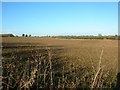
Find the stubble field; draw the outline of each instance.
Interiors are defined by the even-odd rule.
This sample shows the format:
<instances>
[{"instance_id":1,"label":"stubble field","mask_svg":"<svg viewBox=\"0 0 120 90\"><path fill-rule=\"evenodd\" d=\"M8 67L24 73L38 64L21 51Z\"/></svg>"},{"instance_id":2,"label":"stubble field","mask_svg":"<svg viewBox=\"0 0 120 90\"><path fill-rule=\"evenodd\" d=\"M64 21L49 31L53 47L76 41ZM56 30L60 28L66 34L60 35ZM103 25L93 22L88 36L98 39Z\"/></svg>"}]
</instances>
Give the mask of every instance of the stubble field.
<instances>
[{"instance_id":1,"label":"stubble field","mask_svg":"<svg viewBox=\"0 0 120 90\"><path fill-rule=\"evenodd\" d=\"M117 77L116 79L118 64L117 66L118 60L118 42L117 40L113 40L103 39L104 40L96 39L64 39L54 38L26 37L3 37L2 40L2 52L3 60L2 58L3 76L3 90L12 88L23 89L30 89L34 88L38 89L43 88L114 88L116 87L116 83Z\"/></svg>"}]
</instances>

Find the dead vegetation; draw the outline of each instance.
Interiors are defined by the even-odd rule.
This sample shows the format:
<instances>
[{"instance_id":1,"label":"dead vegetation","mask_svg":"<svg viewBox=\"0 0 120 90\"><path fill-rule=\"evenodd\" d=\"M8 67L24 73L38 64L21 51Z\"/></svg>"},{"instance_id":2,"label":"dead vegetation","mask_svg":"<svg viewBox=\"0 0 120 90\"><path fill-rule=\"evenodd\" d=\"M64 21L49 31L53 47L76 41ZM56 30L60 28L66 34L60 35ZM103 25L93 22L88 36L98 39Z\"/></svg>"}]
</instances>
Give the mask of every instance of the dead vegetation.
<instances>
[{"instance_id":1,"label":"dead vegetation","mask_svg":"<svg viewBox=\"0 0 120 90\"><path fill-rule=\"evenodd\" d=\"M48 42L43 41L40 38L41 42L40 43L47 45L43 48L39 47L36 48L28 46L31 44L25 45L29 47L17 48L4 48L3 51L3 58L2 62L3 72L2 76L3 90L15 89L22 90L28 90L33 89L33 88L37 90L41 88L50 88L51 90L54 88L86 88L90 89L99 88L115 88L116 84L117 64L117 45L116 41L109 40L103 41L105 40L96 40L90 41L92 40L86 40L76 41L72 40L72 44L68 39L68 41L64 40L48 39ZM12 41L12 43L6 43L5 46L14 46ZM63 46L61 47L55 47L56 45ZM17 42L16 45L20 46L20 41L18 45ZM50 48L51 43L54 47L51 47ZM23 45L25 44L21 42ZM5 42L7 41L2 41Z\"/></svg>"}]
</instances>

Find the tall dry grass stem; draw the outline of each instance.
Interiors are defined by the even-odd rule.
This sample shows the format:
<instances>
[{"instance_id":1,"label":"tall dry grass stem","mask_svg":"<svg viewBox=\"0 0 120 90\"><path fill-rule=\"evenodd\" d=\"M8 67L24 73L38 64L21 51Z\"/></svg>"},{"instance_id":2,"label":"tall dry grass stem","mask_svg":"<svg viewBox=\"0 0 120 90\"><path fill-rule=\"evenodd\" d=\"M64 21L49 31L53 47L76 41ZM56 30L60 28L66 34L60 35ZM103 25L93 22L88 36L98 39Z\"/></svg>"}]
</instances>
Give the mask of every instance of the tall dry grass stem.
<instances>
[{"instance_id":1,"label":"tall dry grass stem","mask_svg":"<svg viewBox=\"0 0 120 90\"><path fill-rule=\"evenodd\" d=\"M65 86L65 80L64 71L64 67L63 65L62 72L62 90L64 90L64 86L65 88L64 84Z\"/></svg>"},{"instance_id":2,"label":"tall dry grass stem","mask_svg":"<svg viewBox=\"0 0 120 90\"><path fill-rule=\"evenodd\" d=\"M52 90L53 86L53 78L52 65L52 50L49 48L47 49L48 53L48 58L49 62L50 74L50 90Z\"/></svg>"},{"instance_id":3,"label":"tall dry grass stem","mask_svg":"<svg viewBox=\"0 0 120 90\"><path fill-rule=\"evenodd\" d=\"M102 74L103 69L102 71L101 63L103 54L103 48L102 48L99 61L98 68L98 69L94 77L93 82L91 86L91 89L95 88L98 82L98 80L97 82L98 78L101 78L101 74L100 77L98 77L101 72Z\"/></svg>"}]
</instances>

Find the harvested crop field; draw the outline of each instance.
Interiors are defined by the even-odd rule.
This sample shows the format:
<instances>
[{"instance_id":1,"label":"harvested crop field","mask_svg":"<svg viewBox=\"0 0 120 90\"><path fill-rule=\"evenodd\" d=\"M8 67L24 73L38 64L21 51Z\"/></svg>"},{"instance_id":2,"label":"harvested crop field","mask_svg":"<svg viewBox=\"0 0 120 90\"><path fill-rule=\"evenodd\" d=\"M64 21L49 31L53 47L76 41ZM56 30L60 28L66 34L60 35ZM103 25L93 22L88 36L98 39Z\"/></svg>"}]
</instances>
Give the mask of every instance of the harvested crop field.
<instances>
[{"instance_id":1,"label":"harvested crop field","mask_svg":"<svg viewBox=\"0 0 120 90\"><path fill-rule=\"evenodd\" d=\"M114 40L102 39L104 40L96 39L70 39L48 38L42 37L44 38L38 37L3 37L2 40L2 52L3 60L2 58L3 76L3 90L10 89L10 88L25 89L30 89L34 88L38 89L43 88L114 88L116 87L116 83L117 77L116 79L118 64L118 40Z\"/></svg>"}]
</instances>

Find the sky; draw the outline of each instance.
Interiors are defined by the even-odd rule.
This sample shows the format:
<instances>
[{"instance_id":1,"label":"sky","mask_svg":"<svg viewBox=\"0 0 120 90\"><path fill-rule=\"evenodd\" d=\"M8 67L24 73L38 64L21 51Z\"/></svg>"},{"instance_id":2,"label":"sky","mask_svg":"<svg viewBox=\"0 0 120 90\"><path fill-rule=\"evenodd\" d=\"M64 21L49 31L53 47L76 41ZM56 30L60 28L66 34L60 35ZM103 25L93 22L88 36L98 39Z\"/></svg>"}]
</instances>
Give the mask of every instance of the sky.
<instances>
[{"instance_id":1,"label":"sky","mask_svg":"<svg viewBox=\"0 0 120 90\"><path fill-rule=\"evenodd\" d=\"M48 35L52 36L61 35L97 35L100 33L103 35L113 35L118 34L118 3L116 2L3 2L2 5L2 33L6 34L11 33L15 35L30 34L33 36L44 36Z\"/></svg>"}]
</instances>

